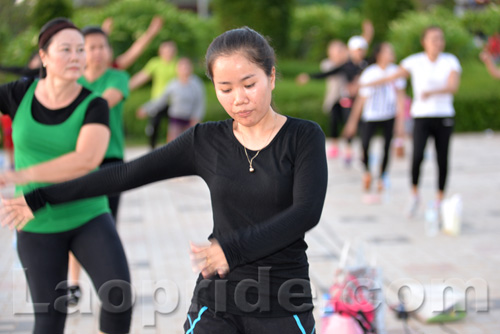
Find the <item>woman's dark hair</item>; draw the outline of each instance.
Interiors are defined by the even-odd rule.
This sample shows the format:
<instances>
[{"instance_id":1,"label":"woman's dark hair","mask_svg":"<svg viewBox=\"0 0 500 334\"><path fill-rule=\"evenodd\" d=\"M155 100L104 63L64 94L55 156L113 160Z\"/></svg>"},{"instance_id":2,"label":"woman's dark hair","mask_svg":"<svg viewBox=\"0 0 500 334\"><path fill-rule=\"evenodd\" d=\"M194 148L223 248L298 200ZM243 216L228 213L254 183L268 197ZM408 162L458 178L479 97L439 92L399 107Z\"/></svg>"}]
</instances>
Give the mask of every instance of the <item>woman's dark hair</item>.
<instances>
[{"instance_id":1,"label":"woman's dark hair","mask_svg":"<svg viewBox=\"0 0 500 334\"><path fill-rule=\"evenodd\" d=\"M269 76L272 74L272 70L275 65L275 54L274 50L263 36L254 30L248 27L239 28L227 31L215 38L210 45L207 50L205 58L208 78L213 81L213 66L217 58L221 56L227 56L241 51L247 59L258 66Z\"/></svg>"},{"instance_id":2,"label":"woman's dark hair","mask_svg":"<svg viewBox=\"0 0 500 334\"><path fill-rule=\"evenodd\" d=\"M377 59L382 50L383 50L384 46L390 44L387 42L382 42L376 44L373 49L372 55L369 62L371 64L373 64L377 62Z\"/></svg>"},{"instance_id":3,"label":"woman's dark hair","mask_svg":"<svg viewBox=\"0 0 500 334\"><path fill-rule=\"evenodd\" d=\"M39 49L42 49L46 51L51 41L53 36L58 32L64 29L74 29L80 31L69 19L60 17L61 18L56 18L49 21L41 28L38 39L38 43Z\"/></svg>"},{"instance_id":4,"label":"woman's dark hair","mask_svg":"<svg viewBox=\"0 0 500 334\"><path fill-rule=\"evenodd\" d=\"M53 36L60 31L64 29L74 29L81 32L69 19L60 17L61 18L56 18L49 21L43 25L40 31L38 38L38 44L39 50L47 51L48 47L52 41ZM44 78L46 75L46 71L43 65L40 69L40 78Z\"/></svg>"},{"instance_id":5,"label":"woman's dark hair","mask_svg":"<svg viewBox=\"0 0 500 334\"><path fill-rule=\"evenodd\" d=\"M429 32L433 30L441 30L439 31L443 32L443 30L440 26L436 25L431 25L427 27L423 30L423 31L421 35L421 39L419 40L423 41L427 34Z\"/></svg>"},{"instance_id":6,"label":"woman's dark hair","mask_svg":"<svg viewBox=\"0 0 500 334\"><path fill-rule=\"evenodd\" d=\"M108 42L109 45L109 43L107 34L98 26L85 26L81 31L84 37L85 37L89 35L98 34L104 36Z\"/></svg>"}]
</instances>

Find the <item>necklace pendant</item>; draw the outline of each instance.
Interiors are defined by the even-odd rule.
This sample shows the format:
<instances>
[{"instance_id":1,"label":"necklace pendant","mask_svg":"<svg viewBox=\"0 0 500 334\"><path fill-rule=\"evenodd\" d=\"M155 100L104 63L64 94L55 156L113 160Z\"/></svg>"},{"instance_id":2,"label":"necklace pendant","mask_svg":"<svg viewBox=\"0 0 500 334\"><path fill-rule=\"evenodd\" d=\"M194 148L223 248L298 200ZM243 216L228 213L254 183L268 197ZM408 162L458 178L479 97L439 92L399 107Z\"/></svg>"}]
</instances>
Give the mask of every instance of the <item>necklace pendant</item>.
<instances>
[{"instance_id":1,"label":"necklace pendant","mask_svg":"<svg viewBox=\"0 0 500 334\"><path fill-rule=\"evenodd\" d=\"M253 173L255 170L253 167L250 167L249 170L249 172Z\"/></svg>"}]
</instances>

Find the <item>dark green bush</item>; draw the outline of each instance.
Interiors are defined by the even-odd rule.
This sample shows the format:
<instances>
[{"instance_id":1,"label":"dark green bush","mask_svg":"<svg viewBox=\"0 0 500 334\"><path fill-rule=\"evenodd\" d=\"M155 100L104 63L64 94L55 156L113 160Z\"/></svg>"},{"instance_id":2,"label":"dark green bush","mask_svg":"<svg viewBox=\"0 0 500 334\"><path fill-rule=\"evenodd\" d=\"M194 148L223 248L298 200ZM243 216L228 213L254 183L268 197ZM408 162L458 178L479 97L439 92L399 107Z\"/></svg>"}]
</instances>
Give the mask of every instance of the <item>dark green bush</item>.
<instances>
[{"instance_id":1,"label":"dark green bush","mask_svg":"<svg viewBox=\"0 0 500 334\"><path fill-rule=\"evenodd\" d=\"M462 62L463 71L459 90L455 97L456 121L456 131L462 132L467 131L482 131L489 128L496 130L500 130L500 81L490 77L483 64L476 60Z\"/></svg>"},{"instance_id":2,"label":"dark green bush","mask_svg":"<svg viewBox=\"0 0 500 334\"><path fill-rule=\"evenodd\" d=\"M371 0L364 0L362 8L363 12L363 16L371 21L374 27L374 42L381 42L386 40L386 35L389 28L389 23L400 16L404 12L415 9L416 5L414 0L393 0L389 1Z\"/></svg>"},{"instance_id":3,"label":"dark green bush","mask_svg":"<svg viewBox=\"0 0 500 334\"><path fill-rule=\"evenodd\" d=\"M214 15L215 14L221 31L237 28L243 26L248 26L252 28L271 39L271 43L279 54L284 53L287 48L292 15L295 0L254 0L250 1L242 0L213 0L212 3Z\"/></svg>"},{"instance_id":4,"label":"dark green bush","mask_svg":"<svg viewBox=\"0 0 500 334\"><path fill-rule=\"evenodd\" d=\"M37 45L38 39L39 29L31 26L26 29L26 30L19 34L6 45L3 53L2 62L9 65L13 65L22 66L26 65L31 55L38 49Z\"/></svg>"},{"instance_id":5,"label":"dark green bush","mask_svg":"<svg viewBox=\"0 0 500 334\"><path fill-rule=\"evenodd\" d=\"M38 29L42 27L45 23L54 18L61 17L72 18L73 12L73 4L71 0L37 0L35 4L32 9L31 16L31 23Z\"/></svg>"}]
</instances>

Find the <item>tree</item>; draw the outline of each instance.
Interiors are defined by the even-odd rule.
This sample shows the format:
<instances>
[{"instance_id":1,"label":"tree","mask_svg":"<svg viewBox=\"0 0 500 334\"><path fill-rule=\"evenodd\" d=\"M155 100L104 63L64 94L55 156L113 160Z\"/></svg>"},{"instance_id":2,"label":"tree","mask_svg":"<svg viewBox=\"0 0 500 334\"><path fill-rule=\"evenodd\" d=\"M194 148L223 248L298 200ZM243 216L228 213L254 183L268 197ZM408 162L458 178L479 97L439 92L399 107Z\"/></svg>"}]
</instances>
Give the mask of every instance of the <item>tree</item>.
<instances>
[{"instance_id":1,"label":"tree","mask_svg":"<svg viewBox=\"0 0 500 334\"><path fill-rule=\"evenodd\" d=\"M37 0L32 10L31 14L31 18L33 23L37 28L41 28L45 23L54 18L58 17L62 17L71 18L73 13L73 5L71 0Z\"/></svg>"},{"instance_id":2,"label":"tree","mask_svg":"<svg viewBox=\"0 0 500 334\"><path fill-rule=\"evenodd\" d=\"M279 53L285 52L288 45L289 32L295 0L214 0L213 3L213 10L220 26L223 31L236 28L243 26L248 26L271 39L271 43Z\"/></svg>"},{"instance_id":3,"label":"tree","mask_svg":"<svg viewBox=\"0 0 500 334\"><path fill-rule=\"evenodd\" d=\"M386 35L389 29L389 24L392 20L396 19L404 12L415 9L416 5L414 0L393 0L389 1L371 0L365 0L362 6L364 17L371 20L373 24L375 32L374 41L379 42L386 40Z\"/></svg>"}]
</instances>

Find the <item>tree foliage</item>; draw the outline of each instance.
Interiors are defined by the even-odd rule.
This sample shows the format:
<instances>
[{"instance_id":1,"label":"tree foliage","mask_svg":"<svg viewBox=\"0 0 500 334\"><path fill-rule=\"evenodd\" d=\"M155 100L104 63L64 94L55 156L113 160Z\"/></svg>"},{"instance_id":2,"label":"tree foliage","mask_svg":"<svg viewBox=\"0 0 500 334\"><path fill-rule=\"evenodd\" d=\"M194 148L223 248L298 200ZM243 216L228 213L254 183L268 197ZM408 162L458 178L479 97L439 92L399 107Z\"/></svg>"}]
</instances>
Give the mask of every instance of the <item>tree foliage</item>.
<instances>
[{"instance_id":1,"label":"tree foliage","mask_svg":"<svg viewBox=\"0 0 500 334\"><path fill-rule=\"evenodd\" d=\"M288 45L289 33L295 0L254 0L250 1L244 0L213 0L213 12L215 13L220 29L223 31L243 26L248 26L264 35L270 38L272 44L279 53L284 53Z\"/></svg>"},{"instance_id":2,"label":"tree foliage","mask_svg":"<svg viewBox=\"0 0 500 334\"><path fill-rule=\"evenodd\" d=\"M403 13L410 10L414 10L416 7L414 0L393 0L389 1L371 0L364 0L362 9L364 18L370 19L373 24L375 32L374 41L380 42L386 40L386 35L389 29L389 23L400 16Z\"/></svg>"},{"instance_id":3,"label":"tree foliage","mask_svg":"<svg viewBox=\"0 0 500 334\"><path fill-rule=\"evenodd\" d=\"M433 25L440 26L444 33L446 42L446 51L456 55L461 59L466 59L477 55L472 36L450 10L442 7L435 7L428 12L416 12L412 11L402 14L400 18L391 22L388 35L388 39L393 45L398 59L401 59L411 54L422 51L422 47L420 41L422 33L426 27Z\"/></svg>"},{"instance_id":4,"label":"tree foliage","mask_svg":"<svg viewBox=\"0 0 500 334\"><path fill-rule=\"evenodd\" d=\"M71 18L73 14L73 5L71 0L37 0L32 10L31 15L32 24L37 28L41 28L44 24L52 19L59 17Z\"/></svg>"},{"instance_id":5,"label":"tree foliage","mask_svg":"<svg viewBox=\"0 0 500 334\"><path fill-rule=\"evenodd\" d=\"M360 34L362 19L360 13L356 10L350 10L346 11L337 6L320 4L298 8L294 11L294 15L293 24L291 29L290 50L291 56L304 59L320 60L325 57L328 42L333 39L339 39L345 42L352 36Z\"/></svg>"}]
</instances>

